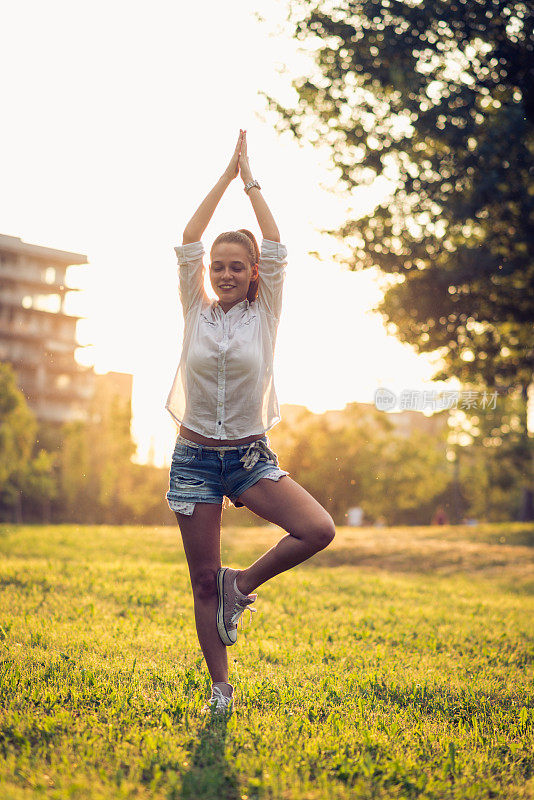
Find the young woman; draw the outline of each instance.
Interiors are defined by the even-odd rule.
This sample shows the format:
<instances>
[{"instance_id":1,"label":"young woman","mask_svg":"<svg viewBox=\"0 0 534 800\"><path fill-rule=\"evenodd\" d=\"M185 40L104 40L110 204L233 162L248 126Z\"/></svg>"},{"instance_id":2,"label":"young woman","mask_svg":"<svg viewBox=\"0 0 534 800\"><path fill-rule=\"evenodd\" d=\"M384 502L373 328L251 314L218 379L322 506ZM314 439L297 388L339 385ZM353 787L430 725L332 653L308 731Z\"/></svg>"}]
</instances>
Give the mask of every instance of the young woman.
<instances>
[{"instance_id":1,"label":"young woman","mask_svg":"<svg viewBox=\"0 0 534 800\"><path fill-rule=\"evenodd\" d=\"M279 467L276 454L270 449L266 432L281 420L273 375L274 348L281 311L287 252L258 182L253 179L247 155L246 131L241 131L230 164L185 227L182 246L175 248L179 265L179 290L185 322L182 354L166 407L180 427L172 459L167 502L177 516L189 569L198 639L212 680L212 695L207 705L217 713L233 710L233 686L229 683L227 649L237 641L237 622L258 596L252 591L274 576L310 558L333 540L336 530L331 516L310 494ZM244 506L287 531L286 535L247 569L222 568L220 550L222 503L226 495L236 507ZM219 234L211 248L209 273L211 285L218 299L211 302L204 290L203 234L226 188L240 174L263 236L261 252L252 233L244 229Z\"/></svg>"}]
</instances>

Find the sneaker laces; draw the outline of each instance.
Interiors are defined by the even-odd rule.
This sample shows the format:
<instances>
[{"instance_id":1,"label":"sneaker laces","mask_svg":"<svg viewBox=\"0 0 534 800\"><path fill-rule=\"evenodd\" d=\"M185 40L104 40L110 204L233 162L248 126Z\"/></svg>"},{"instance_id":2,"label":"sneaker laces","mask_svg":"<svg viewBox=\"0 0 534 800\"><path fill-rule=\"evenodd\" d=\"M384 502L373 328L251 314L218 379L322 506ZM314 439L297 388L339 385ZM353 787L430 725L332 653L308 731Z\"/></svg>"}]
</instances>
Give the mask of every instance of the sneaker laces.
<instances>
[{"instance_id":1,"label":"sneaker laces","mask_svg":"<svg viewBox=\"0 0 534 800\"><path fill-rule=\"evenodd\" d=\"M221 689L217 686L212 686L212 696L208 702L210 706L217 710L221 709L226 710L230 707L233 701L233 697L231 696L229 697L223 693Z\"/></svg>"},{"instance_id":2,"label":"sneaker laces","mask_svg":"<svg viewBox=\"0 0 534 800\"><path fill-rule=\"evenodd\" d=\"M256 613L258 609L252 608L250 604L256 601L257 595L249 599L248 598L241 601L237 598L234 605L235 612L230 619L231 624L236 624L236 627L239 628L239 621L241 624L241 631L244 627L243 620L243 611L249 611L250 613L248 620L250 625L252 618L252 613Z\"/></svg>"}]
</instances>

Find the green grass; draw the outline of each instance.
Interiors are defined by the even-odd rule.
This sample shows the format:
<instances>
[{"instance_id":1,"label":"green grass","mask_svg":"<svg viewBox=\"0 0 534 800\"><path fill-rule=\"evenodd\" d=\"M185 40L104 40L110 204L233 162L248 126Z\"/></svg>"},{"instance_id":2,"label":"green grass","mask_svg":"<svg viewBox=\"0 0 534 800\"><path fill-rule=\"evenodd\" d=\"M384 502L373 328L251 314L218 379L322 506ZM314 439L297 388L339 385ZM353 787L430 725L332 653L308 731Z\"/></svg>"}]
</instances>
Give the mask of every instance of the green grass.
<instances>
[{"instance_id":1,"label":"green grass","mask_svg":"<svg viewBox=\"0 0 534 800\"><path fill-rule=\"evenodd\" d=\"M301 800L371 798L534 798L534 633L533 526L515 525L370 529L340 528L331 547L258 588L257 612L229 652L230 680L236 686L236 714L226 723L201 714L211 682L196 637L188 573L178 528L0 525L0 581L2 592L0 619L0 795L7 800L38 798L184 798ZM281 537L280 528L223 528L222 563L243 568Z\"/></svg>"}]
</instances>

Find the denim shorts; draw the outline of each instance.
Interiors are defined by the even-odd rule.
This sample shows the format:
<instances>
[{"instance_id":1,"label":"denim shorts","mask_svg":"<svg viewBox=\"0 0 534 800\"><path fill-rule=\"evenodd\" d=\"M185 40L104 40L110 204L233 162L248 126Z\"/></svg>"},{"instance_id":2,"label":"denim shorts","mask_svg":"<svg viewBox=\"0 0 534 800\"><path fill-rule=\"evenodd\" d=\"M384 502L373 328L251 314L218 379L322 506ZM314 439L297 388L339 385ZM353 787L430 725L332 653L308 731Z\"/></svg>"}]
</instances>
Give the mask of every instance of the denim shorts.
<instances>
[{"instance_id":1,"label":"denim shorts","mask_svg":"<svg viewBox=\"0 0 534 800\"><path fill-rule=\"evenodd\" d=\"M192 516L196 503L222 503L226 495L235 507L245 506L236 498L260 479L265 478L277 481L280 477L290 474L278 466L278 457L269 447L269 438L265 434L249 444L217 447L197 444L178 435L171 462L169 482L169 488L166 497L170 510Z\"/></svg>"}]
</instances>

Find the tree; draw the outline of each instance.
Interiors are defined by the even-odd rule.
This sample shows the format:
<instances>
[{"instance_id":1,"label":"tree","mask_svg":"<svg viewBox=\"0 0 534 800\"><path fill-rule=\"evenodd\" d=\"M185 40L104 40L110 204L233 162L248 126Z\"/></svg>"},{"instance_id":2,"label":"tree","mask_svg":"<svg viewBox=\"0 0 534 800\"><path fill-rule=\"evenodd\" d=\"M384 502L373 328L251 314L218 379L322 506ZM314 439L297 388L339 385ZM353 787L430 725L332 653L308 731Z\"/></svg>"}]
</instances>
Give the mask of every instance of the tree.
<instances>
[{"instance_id":1,"label":"tree","mask_svg":"<svg viewBox=\"0 0 534 800\"><path fill-rule=\"evenodd\" d=\"M445 457L445 442L421 431L413 431L408 438L390 434L378 440L376 449L378 457L373 481L369 488L367 497L362 506L367 513L372 512L373 516L383 516L389 524L428 524L441 496L450 480L450 469Z\"/></svg>"},{"instance_id":2,"label":"tree","mask_svg":"<svg viewBox=\"0 0 534 800\"><path fill-rule=\"evenodd\" d=\"M33 456L37 424L34 414L28 406L23 393L18 388L14 371L10 364L0 362L0 515L4 518L14 517L17 522L22 522L22 494L27 495L33 503L37 502L46 503L55 496L56 488L53 472L53 456L41 449Z\"/></svg>"},{"instance_id":3,"label":"tree","mask_svg":"<svg viewBox=\"0 0 534 800\"><path fill-rule=\"evenodd\" d=\"M56 515L68 521L119 524L131 521L127 499L132 486L132 475L134 468L131 458L137 448L131 437L129 403L115 396L108 400L95 393L86 422L74 421L63 426L61 450L58 459L59 480L61 491Z\"/></svg>"},{"instance_id":4,"label":"tree","mask_svg":"<svg viewBox=\"0 0 534 800\"><path fill-rule=\"evenodd\" d=\"M534 7L523 2L494 0L426 0L422 3L393 0L292 0L290 16L298 39L315 46L316 75L293 80L298 99L296 107L286 108L266 94L269 107L278 113L278 130L291 130L296 137L327 144L343 191L384 177L391 182L392 194L372 212L346 222L339 230L325 232L345 240L353 250L347 264L356 270L374 266L390 277L390 286L376 310L382 314L389 330L421 352L439 352L443 366L434 378L442 381L454 376L473 388L493 387L504 393L514 386L525 407L521 467L526 487L531 493L533 449L526 425L526 401L533 370L534 268L533 246L534 190L533 175L534 127Z\"/></svg>"},{"instance_id":5,"label":"tree","mask_svg":"<svg viewBox=\"0 0 534 800\"><path fill-rule=\"evenodd\" d=\"M409 438L396 434L388 416L374 408L370 410L355 403L347 406L339 415L335 424L322 416L304 412L299 419L287 422L283 419L271 434L274 449L279 456L280 464L326 508L337 524L346 524L348 507L361 506L368 518L373 519L384 516L390 524L427 523L435 505L435 498L446 486L450 471L445 454L445 442L440 438L414 431Z\"/></svg>"},{"instance_id":6,"label":"tree","mask_svg":"<svg viewBox=\"0 0 534 800\"><path fill-rule=\"evenodd\" d=\"M456 421L453 434L453 442L459 462L460 481L462 489L468 500L470 515L490 521L510 520L521 501L521 485L525 454L523 450L525 421L523 417L525 405L517 394L512 393L499 398L498 402L492 403L481 413L475 409L455 412Z\"/></svg>"}]
</instances>

